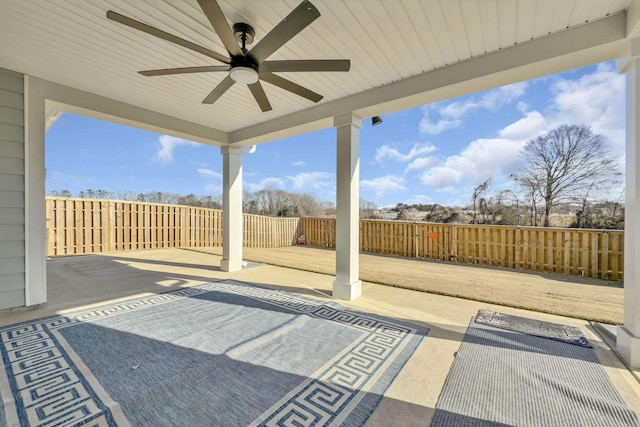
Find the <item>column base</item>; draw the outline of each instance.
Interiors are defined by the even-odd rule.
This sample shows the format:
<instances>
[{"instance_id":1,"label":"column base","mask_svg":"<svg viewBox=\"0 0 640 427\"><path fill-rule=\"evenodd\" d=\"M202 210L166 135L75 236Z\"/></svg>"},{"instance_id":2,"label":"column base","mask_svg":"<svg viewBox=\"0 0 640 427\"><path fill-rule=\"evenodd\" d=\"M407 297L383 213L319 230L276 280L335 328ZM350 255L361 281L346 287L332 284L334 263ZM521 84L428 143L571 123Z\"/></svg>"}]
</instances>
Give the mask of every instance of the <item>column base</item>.
<instances>
[{"instance_id":1,"label":"column base","mask_svg":"<svg viewBox=\"0 0 640 427\"><path fill-rule=\"evenodd\" d=\"M229 272L239 271L242 270L243 264L243 263L242 259L236 260L223 260L225 259L221 260L220 267L222 271Z\"/></svg>"},{"instance_id":2,"label":"column base","mask_svg":"<svg viewBox=\"0 0 640 427\"><path fill-rule=\"evenodd\" d=\"M623 326L618 326L617 331L617 337L616 348L618 352L631 367L636 369L640 368L640 337L635 337Z\"/></svg>"},{"instance_id":3,"label":"column base","mask_svg":"<svg viewBox=\"0 0 640 427\"><path fill-rule=\"evenodd\" d=\"M332 295L336 298L349 301L355 300L355 299L360 297L362 292L362 283L360 280L350 283L346 283L337 280L333 282L333 290Z\"/></svg>"}]
</instances>

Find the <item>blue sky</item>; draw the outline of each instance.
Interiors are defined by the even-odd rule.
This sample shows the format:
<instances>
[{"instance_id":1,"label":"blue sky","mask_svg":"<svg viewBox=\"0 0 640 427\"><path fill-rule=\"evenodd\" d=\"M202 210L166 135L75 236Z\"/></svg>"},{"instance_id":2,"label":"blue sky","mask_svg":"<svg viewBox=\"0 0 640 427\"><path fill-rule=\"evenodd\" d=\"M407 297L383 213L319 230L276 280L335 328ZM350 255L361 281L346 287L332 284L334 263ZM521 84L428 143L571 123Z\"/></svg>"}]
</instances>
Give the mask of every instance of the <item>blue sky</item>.
<instances>
[{"instance_id":1,"label":"blue sky","mask_svg":"<svg viewBox=\"0 0 640 427\"><path fill-rule=\"evenodd\" d=\"M615 72L614 63L605 63L385 115L381 125L374 127L366 120L361 131L360 150L361 197L380 206L393 206L397 203L437 203L445 205L465 205L470 203L473 187L492 177L492 190L515 189L507 177L524 164L520 153L527 141L565 123L585 124L606 137L612 153L624 163L624 77ZM71 114L65 112L46 134L47 191L67 189L75 195L86 189L143 193L154 191L217 196L221 193L222 158L218 148ZM244 188L252 192L267 187L274 187L293 192L311 192L322 200L335 201L335 129L332 128L260 145L255 152L243 157ZM603 197L618 199L622 186L610 189Z\"/></svg>"}]
</instances>

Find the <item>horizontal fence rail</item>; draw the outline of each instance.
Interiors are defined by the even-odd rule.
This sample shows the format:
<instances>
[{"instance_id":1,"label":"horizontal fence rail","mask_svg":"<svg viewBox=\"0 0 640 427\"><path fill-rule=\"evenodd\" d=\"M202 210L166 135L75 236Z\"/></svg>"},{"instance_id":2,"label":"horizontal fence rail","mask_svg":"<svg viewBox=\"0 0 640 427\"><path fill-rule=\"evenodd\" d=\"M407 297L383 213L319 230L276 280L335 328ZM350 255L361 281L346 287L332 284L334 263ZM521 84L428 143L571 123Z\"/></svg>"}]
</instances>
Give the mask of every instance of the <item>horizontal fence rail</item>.
<instances>
[{"instance_id":1,"label":"horizontal fence rail","mask_svg":"<svg viewBox=\"0 0 640 427\"><path fill-rule=\"evenodd\" d=\"M208 208L123 201L91 199L57 198L46 198L46 205L48 256L70 255L130 250L176 247L186 247L193 248L222 246L222 211ZM259 247L268 248L294 245L298 234L298 218L277 218L243 214L244 247Z\"/></svg>"},{"instance_id":2,"label":"horizontal fence rail","mask_svg":"<svg viewBox=\"0 0 640 427\"><path fill-rule=\"evenodd\" d=\"M613 280L623 280L624 232L619 230L592 230L580 229L450 224L373 220L360 220L360 251L423 259L429 259L512 268L524 270L583 276ZM304 234L308 245L335 248L335 219L315 218L300 218L300 233Z\"/></svg>"}]
</instances>

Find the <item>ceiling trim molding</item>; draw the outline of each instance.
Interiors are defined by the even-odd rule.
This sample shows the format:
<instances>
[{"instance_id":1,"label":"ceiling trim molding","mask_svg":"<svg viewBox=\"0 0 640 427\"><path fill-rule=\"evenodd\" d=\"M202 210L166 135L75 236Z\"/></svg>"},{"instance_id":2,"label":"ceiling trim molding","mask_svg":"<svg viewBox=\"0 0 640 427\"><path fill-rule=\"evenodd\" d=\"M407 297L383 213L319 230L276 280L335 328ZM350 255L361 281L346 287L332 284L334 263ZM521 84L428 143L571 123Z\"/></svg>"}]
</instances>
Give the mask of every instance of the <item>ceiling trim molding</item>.
<instances>
[{"instance_id":1,"label":"ceiling trim molding","mask_svg":"<svg viewBox=\"0 0 640 427\"><path fill-rule=\"evenodd\" d=\"M628 38L636 38L640 36L640 0L632 0L632 1L626 13L626 30Z\"/></svg>"},{"instance_id":2,"label":"ceiling trim molding","mask_svg":"<svg viewBox=\"0 0 640 427\"><path fill-rule=\"evenodd\" d=\"M383 86L295 113L231 132L228 137L231 144L239 146L249 146L324 128L330 127L334 116L352 112L363 118L392 112L471 93L618 58L624 55L626 47L626 13L620 13L611 16L478 57Z\"/></svg>"},{"instance_id":3,"label":"ceiling trim molding","mask_svg":"<svg viewBox=\"0 0 640 427\"><path fill-rule=\"evenodd\" d=\"M229 134L223 131L180 119L105 97L45 80L40 79L43 89L43 95L47 102L47 108L55 110L74 113L137 128L216 146L228 145L229 139Z\"/></svg>"}]
</instances>

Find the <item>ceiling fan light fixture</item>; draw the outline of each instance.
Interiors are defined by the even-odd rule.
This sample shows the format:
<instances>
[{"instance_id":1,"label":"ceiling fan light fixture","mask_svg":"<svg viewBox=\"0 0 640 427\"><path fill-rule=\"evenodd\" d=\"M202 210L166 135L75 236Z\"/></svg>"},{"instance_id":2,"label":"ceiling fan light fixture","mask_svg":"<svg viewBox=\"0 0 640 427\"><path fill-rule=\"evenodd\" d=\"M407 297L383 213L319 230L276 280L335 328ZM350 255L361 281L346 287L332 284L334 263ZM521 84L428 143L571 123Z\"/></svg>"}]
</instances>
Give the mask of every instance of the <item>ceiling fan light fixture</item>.
<instances>
[{"instance_id":1,"label":"ceiling fan light fixture","mask_svg":"<svg viewBox=\"0 0 640 427\"><path fill-rule=\"evenodd\" d=\"M259 74L254 68L247 66L235 66L230 71L230 76L236 83L252 84L257 82L259 78Z\"/></svg>"}]
</instances>

